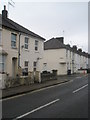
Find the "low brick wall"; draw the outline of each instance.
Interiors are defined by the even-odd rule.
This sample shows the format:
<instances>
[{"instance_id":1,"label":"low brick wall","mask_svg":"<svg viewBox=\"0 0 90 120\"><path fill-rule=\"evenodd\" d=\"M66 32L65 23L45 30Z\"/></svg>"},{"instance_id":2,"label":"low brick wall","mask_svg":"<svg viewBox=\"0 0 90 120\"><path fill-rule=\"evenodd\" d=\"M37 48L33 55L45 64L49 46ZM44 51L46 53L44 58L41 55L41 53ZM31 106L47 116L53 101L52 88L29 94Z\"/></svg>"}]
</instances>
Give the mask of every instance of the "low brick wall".
<instances>
[{"instance_id":1,"label":"low brick wall","mask_svg":"<svg viewBox=\"0 0 90 120\"><path fill-rule=\"evenodd\" d=\"M43 81L52 80L57 80L57 73L55 72L56 73L45 72L43 73L41 73L41 77L42 83Z\"/></svg>"},{"instance_id":2,"label":"low brick wall","mask_svg":"<svg viewBox=\"0 0 90 120\"><path fill-rule=\"evenodd\" d=\"M4 78L4 83L5 87L3 88L17 87L15 86L26 85L30 85L36 82L39 83L41 82L41 75L39 71L34 71L36 72L28 72L28 76L19 76L21 77L17 76L16 78L8 77L5 79Z\"/></svg>"},{"instance_id":3,"label":"low brick wall","mask_svg":"<svg viewBox=\"0 0 90 120\"><path fill-rule=\"evenodd\" d=\"M5 84L5 88L16 87L16 86L25 85L29 85L34 83L34 79L33 81L30 77L26 76L20 76L22 77L13 78L9 78L4 80Z\"/></svg>"}]
</instances>

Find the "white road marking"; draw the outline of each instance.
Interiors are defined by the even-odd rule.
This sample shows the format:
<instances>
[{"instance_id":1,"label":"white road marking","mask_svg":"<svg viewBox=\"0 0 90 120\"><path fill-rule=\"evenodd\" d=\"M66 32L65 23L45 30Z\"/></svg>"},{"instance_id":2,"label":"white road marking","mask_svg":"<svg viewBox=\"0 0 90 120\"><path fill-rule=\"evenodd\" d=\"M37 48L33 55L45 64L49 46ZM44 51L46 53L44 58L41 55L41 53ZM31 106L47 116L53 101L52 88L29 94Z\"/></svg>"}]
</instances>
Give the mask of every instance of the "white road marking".
<instances>
[{"instance_id":1,"label":"white road marking","mask_svg":"<svg viewBox=\"0 0 90 120\"><path fill-rule=\"evenodd\" d=\"M21 97L27 94L23 93L23 94L14 96L13 97L3 98L2 101L4 101L16 98Z\"/></svg>"},{"instance_id":2,"label":"white road marking","mask_svg":"<svg viewBox=\"0 0 90 120\"><path fill-rule=\"evenodd\" d=\"M77 89L78 90L73 91L73 93L75 93L84 88L88 86L88 84L87 84L83 86L82 87Z\"/></svg>"},{"instance_id":3,"label":"white road marking","mask_svg":"<svg viewBox=\"0 0 90 120\"><path fill-rule=\"evenodd\" d=\"M23 93L23 94L11 97L2 99L2 101L4 101L16 98L21 97L26 95L35 93L41 91L51 88L58 86L60 86L64 84L67 84L74 81L72 80L69 81L64 83L60 83L56 85L54 85L47 87L36 90L32 91L33 92Z\"/></svg>"},{"instance_id":4,"label":"white road marking","mask_svg":"<svg viewBox=\"0 0 90 120\"><path fill-rule=\"evenodd\" d=\"M50 105L55 103L59 101L59 99L57 99L53 101L46 104L35 109L31 111L19 116L20 117L16 117L15 119L12 120L16 120L22 118L26 116L39 110Z\"/></svg>"}]
</instances>

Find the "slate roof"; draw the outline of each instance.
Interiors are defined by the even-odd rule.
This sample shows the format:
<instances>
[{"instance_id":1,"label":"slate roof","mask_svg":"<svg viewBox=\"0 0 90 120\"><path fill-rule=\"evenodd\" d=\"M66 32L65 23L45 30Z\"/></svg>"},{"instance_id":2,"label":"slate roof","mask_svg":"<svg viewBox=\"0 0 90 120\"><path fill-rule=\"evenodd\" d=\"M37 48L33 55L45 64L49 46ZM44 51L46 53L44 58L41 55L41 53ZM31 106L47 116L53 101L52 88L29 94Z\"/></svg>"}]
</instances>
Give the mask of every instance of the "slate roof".
<instances>
[{"instance_id":1,"label":"slate roof","mask_svg":"<svg viewBox=\"0 0 90 120\"><path fill-rule=\"evenodd\" d=\"M51 39L45 42L44 43L44 49L46 50L51 49L55 49L66 48L66 46L59 40L55 38L51 38Z\"/></svg>"},{"instance_id":2,"label":"slate roof","mask_svg":"<svg viewBox=\"0 0 90 120\"><path fill-rule=\"evenodd\" d=\"M80 52L80 51L74 49L68 45L65 45L65 44L61 42L63 38L61 36L61 41L60 39L52 38L49 40L45 42L44 43L44 50L56 49L60 49L64 48L71 51L80 55L82 55L86 57L90 58L90 54L84 52Z\"/></svg>"},{"instance_id":3,"label":"slate roof","mask_svg":"<svg viewBox=\"0 0 90 120\"><path fill-rule=\"evenodd\" d=\"M29 30L15 22L8 18L3 18L2 16L2 27L8 28L19 32L24 33L28 35L30 35L37 38L44 40L46 40L44 38ZM1 17L1 16L0 15L0 17Z\"/></svg>"},{"instance_id":4,"label":"slate roof","mask_svg":"<svg viewBox=\"0 0 90 120\"><path fill-rule=\"evenodd\" d=\"M62 39L65 39L62 37L58 39L56 38L52 38L49 40L45 42L44 43L44 50L55 49L60 49L64 48L72 51L72 48L67 45L66 46L63 42L62 44Z\"/></svg>"}]
</instances>

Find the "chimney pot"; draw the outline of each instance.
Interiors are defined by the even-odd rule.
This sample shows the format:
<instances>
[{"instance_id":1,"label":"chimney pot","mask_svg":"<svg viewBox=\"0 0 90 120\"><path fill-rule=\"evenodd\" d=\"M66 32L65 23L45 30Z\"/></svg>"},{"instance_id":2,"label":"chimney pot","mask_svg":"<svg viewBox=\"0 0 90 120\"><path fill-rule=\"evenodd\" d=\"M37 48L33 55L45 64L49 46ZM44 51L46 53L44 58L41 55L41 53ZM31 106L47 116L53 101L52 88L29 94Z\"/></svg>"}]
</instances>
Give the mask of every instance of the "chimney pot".
<instances>
[{"instance_id":1,"label":"chimney pot","mask_svg":"<svg viewBox=\"0 0 90 120\"><path fill-rule=\"evenodd\" d=\"M4 5L4 10L6 10L6 5Z\"/></svg>"},{"instance_id":2,"label":"chimney pot","mask_svg":"<svg viewBox=\"0 0 90 120\"><path fill-rule=\"evenodd\" d=\"M72 49L77 51L77 46L75 44L73 47L74 48Z\"/></svg>"},{"instance_id":3,"label":"chimney pot","mask_svg":"<svg viewBox=\"0 0 90 120\"><path fill-rule=\"evenodd\" d=\"M68 47L70 47L70 44L65 45Z\"/></svg>"},{"instance_id":4,"label":"chimney pot","mask_svg":"<svg viewBox=\"0 0 90 120\"><path fill-rule=\"evenodd\" d=\"M82 49L79 48L78 51L81 52L82 52Z\"/></svg>"},{"instance_id":5,"label":"chimney pot","mask_svg":"<svg viewBox=\"0 0 90 120\"><path fill-rule=\"evenodd\" d=\"M4 5L4 10L2 10L2 16L3 18L7 18L8 16L8 11L6 9L6 5Z\"/></svg>"}]
</instances>

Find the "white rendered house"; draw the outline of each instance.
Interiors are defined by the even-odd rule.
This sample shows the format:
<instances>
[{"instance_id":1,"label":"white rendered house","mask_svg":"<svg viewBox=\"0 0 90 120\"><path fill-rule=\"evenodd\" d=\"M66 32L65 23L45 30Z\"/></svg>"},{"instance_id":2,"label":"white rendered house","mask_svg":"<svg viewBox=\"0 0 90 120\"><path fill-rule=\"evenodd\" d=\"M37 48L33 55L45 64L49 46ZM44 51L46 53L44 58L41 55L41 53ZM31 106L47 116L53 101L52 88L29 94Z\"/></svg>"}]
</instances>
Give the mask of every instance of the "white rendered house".
<instances>
[{"instance_id":1,"label":"white rendered house","mask_svg":"<svg viewBox=\"0 0 90 120\"><path fill-rule=\"evenodd\" d=\"M84 51L84 54L82 51L78 51L77 48L78 47L74 45L71 49L70 45L65 45L64 42L64 38L62 37L56 37L58 38L53 38L49 40L44 43L44 50L43 65L43 71L47 71L51 72L53 70L57 70L57 74L60 75L64 75L68 74L68 71L71 71L71 74L79 72L78 71L78 68L79 70L82 66L83 69L86 69L87 63L86 64L87 59L87 55Z\"/></svg>"},{"instance_id":2,"label":"white rendered house","mask_svg":"<svg viewBox=\"0 0 90 120\"><path fill-rule=\"evenodd\" d=\"M22 70L22 72L27 72L37 71L41 72L42 66L43 66L41 62L40 62L43 57L44 47L43 49L44 40L46 40L42 37L34 33L22 26L8 18L8 11L6 10L6 6L4 6L4 10L2 11L2 15L0 15L0 17L2 20L2 28L0 30L0 37L2 38L0 42L1 50L0 58L2 61L2 67L0 67L0 73L5 76L7 77L7 75L14 78L18 73L18 69L21 68ZM23 73L22 74L23 76Z\"/></svg>"}]
</instances>

